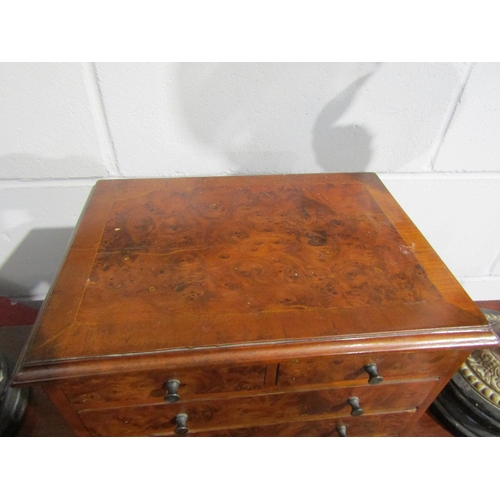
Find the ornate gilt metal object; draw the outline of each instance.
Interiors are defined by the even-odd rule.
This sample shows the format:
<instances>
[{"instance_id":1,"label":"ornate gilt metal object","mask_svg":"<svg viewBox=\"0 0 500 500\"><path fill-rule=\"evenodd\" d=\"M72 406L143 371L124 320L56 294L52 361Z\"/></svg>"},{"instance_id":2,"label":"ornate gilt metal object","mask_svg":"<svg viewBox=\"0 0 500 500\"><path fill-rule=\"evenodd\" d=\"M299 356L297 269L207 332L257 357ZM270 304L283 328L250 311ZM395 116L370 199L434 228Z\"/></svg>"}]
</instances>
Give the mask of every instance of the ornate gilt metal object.
<instances>
[{"instance_id":1,"label":"ornate gilt metal object","mask_svg":"<svg viewBox=\"0 0 500 500\"><path fill-rule=\"evenodd\" d=\"M476 350L470 355L435 401L432 408L437 417L455 434L463 436L500 436L500 348ZM487 309L481 309L496 334L500 337L500 312Z\"/></svg>"}]
</instances>

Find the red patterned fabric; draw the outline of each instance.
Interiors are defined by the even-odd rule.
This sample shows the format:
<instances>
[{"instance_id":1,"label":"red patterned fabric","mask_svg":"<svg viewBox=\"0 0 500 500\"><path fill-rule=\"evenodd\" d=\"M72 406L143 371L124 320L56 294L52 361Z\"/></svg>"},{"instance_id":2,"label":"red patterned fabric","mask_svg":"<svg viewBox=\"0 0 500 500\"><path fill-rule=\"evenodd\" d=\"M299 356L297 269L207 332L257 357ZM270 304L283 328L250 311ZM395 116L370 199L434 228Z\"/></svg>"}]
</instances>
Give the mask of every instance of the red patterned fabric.
<instances>
[{"instance_id":1,"label":"red patterned fabric","mask_svg":"<svg viewBox=\"0 0 500 500\"><path fill-rule=\"evenodd\" d=\"M30 325L34 323L38 314L38 310L32 308L24 305L12 302L11 300L4 297L0 297L0 326L9 326Z\"/></svg>"}]
</instances>

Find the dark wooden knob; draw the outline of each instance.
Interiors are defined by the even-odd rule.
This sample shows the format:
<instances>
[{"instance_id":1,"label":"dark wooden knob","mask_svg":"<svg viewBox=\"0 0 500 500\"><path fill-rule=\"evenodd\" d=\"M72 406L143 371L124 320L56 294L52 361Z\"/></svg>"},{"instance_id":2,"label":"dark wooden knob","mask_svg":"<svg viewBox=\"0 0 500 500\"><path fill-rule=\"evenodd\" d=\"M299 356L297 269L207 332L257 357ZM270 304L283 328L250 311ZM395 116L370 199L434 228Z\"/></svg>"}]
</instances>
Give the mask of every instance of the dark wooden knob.
<instances>
[{"instance_id":1,"label":"dark wooden knob","mask_svg":"<svg viewBox=\"0 0 500 500\"><path fill-rule=\"evenodd\" d=\"M353 416L357 416L361 415L365 412L364 411L360 406L358 397L352 397L348 398L347 402L352 408L351 415Z\"/></svg>"},{"instance_id":2,"label":"dark wooden knob","mask_svg":"<svg viewBox=\"0 0 500 500\"><path fill-rule=\"evenodd\" d=\"M181 399L178 393L177 393L180 386L180 384L179 380L171 379L165 384L166 390L167 388L167 393L164 397L164 401L171 403L179 401Z\"/></svg>"},{"instance_id":3,"label":"dark wooden knob","mask_svg":"<svg viewBox=\"0 0 500 500\"><path fill-rule=\"evenodd\" d=\"M180 435L184 435L188 433L188 429L186 425L187 423L188 415L186 414L178 414L176 417L176 421L177 425L174 431L176 434Z\"/></svg>"},{"instance_id":4,"label":"dark wooden knob","mask_svg":"<svg viewBox=\"0 0 500 500\"><path fill-rule=\"evenodd\" d=\"M379 375L377 370L377 366L375 363L372 363L368 364L363 367L365 371L369 374L369 379L368 383L372 385L375 385L380 383L383 381L383 377Z\"/></svg>"},{"instance_id":5,"label":"dark wooden knob","mask_svg":"<svg viewBox=\"0 0 500 500\"><path fill-rule=\"evenodd\" d=\"M340 427L339 425L336 429L339 436L340 437L347 437L347 431L346 426L342 425Z\"/></svg>"}]
</instances>

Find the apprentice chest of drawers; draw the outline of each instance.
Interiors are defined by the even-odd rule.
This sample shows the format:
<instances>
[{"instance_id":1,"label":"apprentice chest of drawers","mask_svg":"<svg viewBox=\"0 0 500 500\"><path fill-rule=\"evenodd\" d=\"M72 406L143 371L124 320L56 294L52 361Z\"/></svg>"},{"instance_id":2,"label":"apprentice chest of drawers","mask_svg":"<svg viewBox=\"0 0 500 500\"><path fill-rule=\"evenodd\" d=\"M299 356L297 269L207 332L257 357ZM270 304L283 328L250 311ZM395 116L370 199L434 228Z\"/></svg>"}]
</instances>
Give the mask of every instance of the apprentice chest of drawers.
<instances>
[{"instance_id":1,"label":"apprentice chest of drawers","mask_svg":"<svg viewBox=\"0 0 500 500\"><path fill-rule=\"evenodd\" d=\"M499 342L481 313L374 173L161 179L104 180L95 184L65 259L14 374L14 386L42 385L75 432L83 436L366 436L402 435L416 422L472 350Z\"/></svg>"}]
</instances>

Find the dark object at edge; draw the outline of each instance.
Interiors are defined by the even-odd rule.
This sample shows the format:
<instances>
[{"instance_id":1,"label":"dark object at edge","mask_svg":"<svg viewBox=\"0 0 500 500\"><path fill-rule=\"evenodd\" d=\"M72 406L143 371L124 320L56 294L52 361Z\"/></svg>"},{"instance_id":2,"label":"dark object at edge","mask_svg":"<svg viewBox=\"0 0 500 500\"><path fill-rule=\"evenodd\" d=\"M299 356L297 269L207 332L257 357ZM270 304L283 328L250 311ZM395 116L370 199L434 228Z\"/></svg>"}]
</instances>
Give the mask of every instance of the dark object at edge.
<instances>
[{"instance_id":1,"label":"dark object at edge","mask_svg":"<svg viewBox=\"0 0 500 500\"><path fill-rule=\"evenodd\" d=\"M14 361L0 350L0 436L4 437L9 436L14 436L20 424L25 412L28 400L29 390L26 388L19 389L10 387L9 383L14 367Z\"/></svg>"},{"instance_id":2,"label":"dark object at edge","mask_svg":"<svg viewBox=\"0 0 500 500\"><path fill-rule=\"evenodd\" d=\"M436 399L429 410L454 436L469 437L500 437L500 348L475 351L471 354ZM500 337L500 312L487 309L481 309L487 318L495 333Z\"/></svg>"}]
</instances>

